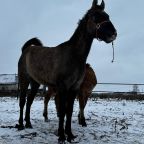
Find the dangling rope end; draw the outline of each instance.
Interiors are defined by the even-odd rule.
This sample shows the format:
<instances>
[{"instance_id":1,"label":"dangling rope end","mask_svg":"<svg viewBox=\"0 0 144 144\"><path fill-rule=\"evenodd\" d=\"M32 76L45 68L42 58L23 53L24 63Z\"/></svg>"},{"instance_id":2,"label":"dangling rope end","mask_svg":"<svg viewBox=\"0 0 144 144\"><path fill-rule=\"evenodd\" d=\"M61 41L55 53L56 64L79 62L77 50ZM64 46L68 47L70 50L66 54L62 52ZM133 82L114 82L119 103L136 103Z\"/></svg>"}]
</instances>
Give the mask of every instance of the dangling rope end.
<instances>
[{"instance_id":1,"label":"dangling rope end","mask_svg":"<svg viewBox=\"0 0 144 144\"><path fill-rule=\"evenodd\" d=\"M113 53L113 57L111 62L113 63L114 61L114 43L112 42Z\"/></svg>"}]
</instances>

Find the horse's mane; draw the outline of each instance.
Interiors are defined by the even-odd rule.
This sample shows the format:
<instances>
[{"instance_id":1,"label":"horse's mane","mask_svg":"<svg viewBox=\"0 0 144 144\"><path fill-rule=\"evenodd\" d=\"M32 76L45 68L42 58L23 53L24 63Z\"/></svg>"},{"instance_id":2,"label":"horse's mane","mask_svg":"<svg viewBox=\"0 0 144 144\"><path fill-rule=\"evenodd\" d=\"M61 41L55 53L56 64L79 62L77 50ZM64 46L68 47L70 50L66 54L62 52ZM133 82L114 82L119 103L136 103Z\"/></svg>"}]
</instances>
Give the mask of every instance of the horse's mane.
<instances>
[{"instance_id":1,"label":"horse's mane","mask_svg":"<svg viewBox=\"0 0 144 144\"><path fill-rule=\"evenodd\" d=\"M86 30L86 26L89 16L94 14L95 12L95 10L93 9L91 9L87 11L83 17L83 18L78 21L78 25L74 33L70 39L70 41L74 41L78 39L79 35L80 32L81 34L81 32ZM97 11L101 10L99 9L101 8L97 7Z\"/></svg>"},{"instance_id":2,"label":"horse's mane","mask_svg":"<svg viewBox=\"0 0 144 144\"><path fill-rule=\"evenodd\" d=\"M32 45L39 46L43 46L42 42L37 38L36 37L29 40L24 44L22 48L22 52L24 52L24 50L28 47Z\"/></svg>"},{"instance_id":3,"label":"horse's mane","mask_svg":"<svg viewBox=\"0 0 144 144\"><path fill-rule=\"evenodd\" d=\"M80 33L85 30L85 28L87 20L87 16L89 12L89 10L83 17L83 18L78 21L78 25L77 28L76 28L74 33L70 39L71 43L72 42L78 39L79 36L79 32Z\"/></svg>"}]
</instances>

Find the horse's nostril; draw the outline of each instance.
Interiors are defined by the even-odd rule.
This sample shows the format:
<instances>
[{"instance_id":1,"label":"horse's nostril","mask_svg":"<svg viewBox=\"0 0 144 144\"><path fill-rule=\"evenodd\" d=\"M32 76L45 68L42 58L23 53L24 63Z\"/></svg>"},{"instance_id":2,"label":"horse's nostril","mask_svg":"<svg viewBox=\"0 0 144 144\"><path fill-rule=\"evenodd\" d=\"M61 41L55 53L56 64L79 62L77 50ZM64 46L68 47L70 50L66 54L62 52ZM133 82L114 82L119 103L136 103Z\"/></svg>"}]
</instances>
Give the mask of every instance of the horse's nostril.
<instances>
[{"instance_id":1,"label":"horse's nostril","mask_svg":"<svg viewBox=\"0 0 144 144\"><path fill-rule=\"evenodd\" d=\"M112 35L111 38L111 39L115 40L117 35L117 33L116 33Z\"/></svg>"},{"instance_id":2,"label":"horse's nostril","mask_svg":"<svg viewBox=\"0 0 144 144\"><path fill-rule=\"evenodd\" d=\"M114 35L113 37L115 40L116 36L116 35Z\"/></svg>"},{"instance_id":3,"label":"horse's nostril","mask_svg":"<svg viewBox=\"0 0 144 144\"><path fill-rule=\"evenodd\" d=\"M116 30L112 36L113 37L117 37L117 33Z\"/></svg>"}]
</instances>

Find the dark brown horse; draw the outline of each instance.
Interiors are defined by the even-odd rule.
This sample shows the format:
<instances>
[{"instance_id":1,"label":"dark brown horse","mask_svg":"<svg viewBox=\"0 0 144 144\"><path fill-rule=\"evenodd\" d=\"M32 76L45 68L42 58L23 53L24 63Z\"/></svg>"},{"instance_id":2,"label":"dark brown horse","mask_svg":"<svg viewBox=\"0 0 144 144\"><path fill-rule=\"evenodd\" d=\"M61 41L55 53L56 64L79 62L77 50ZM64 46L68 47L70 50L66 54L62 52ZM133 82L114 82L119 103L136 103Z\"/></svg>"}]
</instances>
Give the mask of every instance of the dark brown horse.
<instances>
[{"instance_id":1,"label":"dark brown horse","mask_svg":"<svg viewBox=\"0 0 144 144\"><path fill-rule=\"evenodd\" d=\"M83 126L87 126L85 119L84 110L87 103L88 99L90 96L92 92L92 91L96 85L97 83L97 79L95 73L92 68L89 64L86 64L86 68L83 81L80 87L80 89L79 93L77 97L79 101L79 112L78 116L79 124ZM44 110L43 115L46 122L48 121L48 103L50 99L52 96L56 96L56 89L54 87L48 86L48 90L47 93L45 89L44 98ZM59 109L58 102L58 97L59 99L58 95L57 98L55 98L56 109L58 113L58 107ZM45 85L44 87L46 88Z\"/></svg>"},{"instance_id":2,"label":"dark brown horse","mask_svg":"<svg viewBox=\"0 0 144 144\"><path fill-rule=\"evenodd\" d=\"M71 121L74 101L76 96L77 95L84 76L86 60L90 50L94 38L101 40L107 43L109 43L115 40L117 35L116 30L113 25L109 18L109 16L104 10L105 5L103 0L100 5L97 4L97 0L93 0L92 6L85 15L79 23L77 28L71 38L67 41L55 47L51 48L43 47L40 41L36 38L32 39L25 43L22 49L22 53L18 63L18 72L20 91L20 110L19 125L17 125L19 129L24 129L23 120L23 110L26 100L26 94L29 83L31 87L31 91L27 98L26 111L25 119L26 123L25 127L30 128L32 127L30 120L30 109L40 84L53 86L56 88L57 94L59 97L59 125L58 130L59 140L58 138L59 143L64 143L66 138L65 133L67 136L67 141L71 142L75 137L72 133L71 128ZM64 129L64 119L66 115L66 123Z\"/></svg>"}]
</instances>

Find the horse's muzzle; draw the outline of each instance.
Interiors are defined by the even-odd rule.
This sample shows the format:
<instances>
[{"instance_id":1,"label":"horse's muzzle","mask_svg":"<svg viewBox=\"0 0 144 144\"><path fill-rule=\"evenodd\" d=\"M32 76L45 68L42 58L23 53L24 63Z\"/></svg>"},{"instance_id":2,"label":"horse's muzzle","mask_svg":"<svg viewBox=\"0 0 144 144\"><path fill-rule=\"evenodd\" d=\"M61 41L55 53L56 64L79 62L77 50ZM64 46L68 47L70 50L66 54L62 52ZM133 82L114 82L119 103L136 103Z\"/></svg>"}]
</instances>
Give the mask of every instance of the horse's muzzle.
<instances>
[{"instance_id":1,"label":"horse's muzzle","mask_svg":"<svg viewBox=\"0 0 144 144\"><path fill-rule=\"evenodd\" d=\"M115 40L117 36L117 32L115 32L112 36L107 38L106 43L110 43Z\"/></svg>"}]
</instances>

